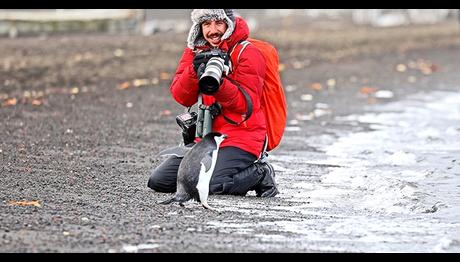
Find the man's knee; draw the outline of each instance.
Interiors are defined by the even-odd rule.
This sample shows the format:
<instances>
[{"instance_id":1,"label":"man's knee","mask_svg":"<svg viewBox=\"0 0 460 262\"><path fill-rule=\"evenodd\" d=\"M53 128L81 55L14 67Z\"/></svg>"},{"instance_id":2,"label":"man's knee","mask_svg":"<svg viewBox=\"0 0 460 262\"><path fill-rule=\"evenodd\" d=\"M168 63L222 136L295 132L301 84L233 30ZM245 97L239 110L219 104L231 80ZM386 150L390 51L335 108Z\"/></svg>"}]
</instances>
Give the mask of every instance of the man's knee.
<instances>
[{"instance_id":1,"label":"man's knee","mask_svg":"<svg viewBox=\"0 0 460 262\"><path fill-rule=\"evenodd\" d=\"M152 176L151 176L148 181L148 182L147 186L152 189L156 191L156 190L158 187L158 186L154 177Z\"/></svg>"},{"instance_id":2,"label":"man's knee","mask_svg":"<svg viewBox=\"0 0 460 262\"><path fill-rule=\"evenodd\" d=\"M172 156L151 171L147 186L155 191L160 192L167 193L171 193L176 191L177 179L177 172L182 158L179 158Z\"/></svg>"},{"instance_id":3,"label":"man's knee","mask_svg":"<svg viewBox=\"0 0 460 262\"><path fill-rule=\"evenodd\" d=\"M163 182L165 181L162 181L155 176L152 175L149 179L147 186L153 190L157 192L166 193L173 193L177 190L175 190L175 185L170 185Z\"/></svg>"}]
</instances>

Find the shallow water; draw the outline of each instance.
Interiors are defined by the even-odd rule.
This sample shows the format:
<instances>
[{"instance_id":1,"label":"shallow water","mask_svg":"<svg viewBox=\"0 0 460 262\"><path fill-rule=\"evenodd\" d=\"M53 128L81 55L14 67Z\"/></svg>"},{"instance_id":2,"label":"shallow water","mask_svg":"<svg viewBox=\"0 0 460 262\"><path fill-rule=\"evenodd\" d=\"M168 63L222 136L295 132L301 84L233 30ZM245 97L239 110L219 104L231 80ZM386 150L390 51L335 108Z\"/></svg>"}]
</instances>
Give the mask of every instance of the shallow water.
<instances>
[{"instance_id":1,"label":"shallow water","mask_svg":"<svg viewBox=\"0 0 460 262\"><path fill-rule=\"evenodd\" d=\"M262 209L257 208L257 203L247 202L236 205L229 200L221 209L243 212L254 217L263 217L265 221L256 224L233 221L211 222L207 225L234 233L249 234L259 240L254 249L276 251L364 252L460 252L460 93L438 92L417 94L402 101L368 107L365 114L337 117L335 121L352 125L367 124L374 131L366 132L344 133L338 139L329 135L305 138L287 134L285 141L317 148L318 152L303 151L289 152L277 152L269 158L278 172L277 180L283 192L277 196L289 204Z\"/></svg>"}]
</instances>

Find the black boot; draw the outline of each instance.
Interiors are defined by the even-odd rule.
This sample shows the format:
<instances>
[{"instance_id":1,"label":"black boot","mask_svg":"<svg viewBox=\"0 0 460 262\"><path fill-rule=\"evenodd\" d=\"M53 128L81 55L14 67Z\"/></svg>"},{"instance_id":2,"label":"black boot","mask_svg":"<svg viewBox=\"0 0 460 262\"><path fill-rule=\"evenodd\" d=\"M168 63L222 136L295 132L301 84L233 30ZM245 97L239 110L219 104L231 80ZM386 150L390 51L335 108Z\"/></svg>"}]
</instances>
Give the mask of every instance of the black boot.
<instances>
[{"instance_id":1,"label":"black boot","mask_svg":"<svg viewBox=\"0 0 460 262\"><path fill-rule=\"evenodd\" d=\"M266 162L258 162L254 164L257 165L259 173L263 174L262 178L258 184L253 188L256 192L256 196L259 197L272 197L276 196L279 192L276 185L275 178L275 173L274 169L270 163Z\"/></svg>"}]
</instances>

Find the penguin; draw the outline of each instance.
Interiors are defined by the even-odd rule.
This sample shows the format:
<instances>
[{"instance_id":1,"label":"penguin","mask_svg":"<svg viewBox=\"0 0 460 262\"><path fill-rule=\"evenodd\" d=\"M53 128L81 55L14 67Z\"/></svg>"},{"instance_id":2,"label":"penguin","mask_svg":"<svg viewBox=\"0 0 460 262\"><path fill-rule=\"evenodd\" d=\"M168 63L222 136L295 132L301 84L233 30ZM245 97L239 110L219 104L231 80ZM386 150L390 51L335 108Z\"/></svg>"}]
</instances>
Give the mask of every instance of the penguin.
<instances>
[{"instance_id":1,"label":"penguin","mask_svg":"<svg viewBox=\"0 0 460 262\"><path fill-rule=\"evenodd\" d=\"M207 200L209 193L209 185L217 160L218 153L220 145L227 135L216 132L211 132L204 137L192 147L187 147L183 146L165 150L160 153L160 155L175 155L179 157L184 156L179 167L177 177L177 189L175 195L170 199L159 203L161 204L169 204L173 202L178 202L182 207L184 202L193 199L201 203L204 209L215 210L208 205Z\"/></svg>"}]
</instances>

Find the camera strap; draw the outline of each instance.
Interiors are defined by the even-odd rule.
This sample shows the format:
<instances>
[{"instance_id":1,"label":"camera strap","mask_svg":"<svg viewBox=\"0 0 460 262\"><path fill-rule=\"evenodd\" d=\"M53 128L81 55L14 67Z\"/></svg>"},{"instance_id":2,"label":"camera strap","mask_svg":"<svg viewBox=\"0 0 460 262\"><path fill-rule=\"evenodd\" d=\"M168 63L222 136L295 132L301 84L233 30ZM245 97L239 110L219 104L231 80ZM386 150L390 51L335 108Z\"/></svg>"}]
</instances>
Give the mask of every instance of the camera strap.
<instances>
[{"instance_id":1,"label":"camera strap","mask_svg":"<svg viewBox=\"0 0 460 262\"><path fill-rule=\"evenodd\" d=\"M226 121L233 125L239 125L248 120L249 118L252 114L253 110L253 106L252 101L249 95L241 86L238 82L232 79L227 76L224 77L229 80L232 84L236 85L238 88L242 93L246 101L247 107L247 111L245 115L245 118L240 122L236 122L230 119L224 115L223 116Z\"/></svg>"}]
</instances>

